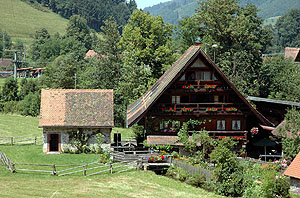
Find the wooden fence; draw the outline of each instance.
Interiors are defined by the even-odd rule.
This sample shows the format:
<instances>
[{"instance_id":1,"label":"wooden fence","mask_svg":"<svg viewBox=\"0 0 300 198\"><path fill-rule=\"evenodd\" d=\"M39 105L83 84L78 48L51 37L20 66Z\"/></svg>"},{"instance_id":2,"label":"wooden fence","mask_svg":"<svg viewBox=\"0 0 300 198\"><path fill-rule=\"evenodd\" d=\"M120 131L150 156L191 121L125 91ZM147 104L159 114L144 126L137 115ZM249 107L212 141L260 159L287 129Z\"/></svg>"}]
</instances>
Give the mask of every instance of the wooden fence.
<instances>
[{"instance_id":1,"label":"wooden fence","mask_svg":"<svg viewBox=\"0 0 300 198\"><path fill-rule=\"evenodd\" d=\"M136 161L130 162L123 162L111 163L103 164L98 162L94 162L85 164L77 164L65 165L45 164L41 164L21 163L17 163L13 164L13 165L15 172L34 172L45 173L58 176L74 175L78 175L89 176L96 175L102 173L118 173L130 170L131 169L136 169L136 165L137 163ZM19 168L19 166L23 167L25 166L29 166L29 168ZM32 167L40 167L36 169Z\"/></svg>"},{"instance_id":2,"label":"wooden fence","mask_svg":"<svg viewBox=\"0 0 300 198\"><path fill-rule=\"evenodd\" d=\"M42 144L43 142L43 137L34 137L24 136L12 137L8 137L0 136L0 145L22 145L35 144L33 145Z\"/></svg>"},{"instance_id":3,"label":"wooden fence","mask_svg":"<svg viewBox=\"0 0 300 198\"><path fill-rule=\"evenodd\" d=\"M151 155L158 155L158 153L157 151L147 150L141 150L139 151L125 151L121 152L117 151L113 151L111 154L113 158L113 161L145 161L145 159Z\"/></svg>"},{"instance_id":4,"label":"wooden fence","mask_svg":"<svg viewBox=\"0 0 300 198\"><path fill-rule=\"evenodd\" d=\"M209 181L212 175L211 171L200 167L196 167L185 163L177 160L173 160L173 164L177 167L181 167L183 169L191 175L193 176L197 174L202 175L204 175L207 181Z\"/></svg>"},{"instance_id":5,"label":"wooden fence","mask_svg":"<svg viewBox=\"0 0 300 198\"><path fill-rule=\"evenodd\" d=\"M14 166L10 159L5 155L6 154L0 151L0 160L5 167L13 173L14 172L15 172Z\"/></svg>"}]
</instances>

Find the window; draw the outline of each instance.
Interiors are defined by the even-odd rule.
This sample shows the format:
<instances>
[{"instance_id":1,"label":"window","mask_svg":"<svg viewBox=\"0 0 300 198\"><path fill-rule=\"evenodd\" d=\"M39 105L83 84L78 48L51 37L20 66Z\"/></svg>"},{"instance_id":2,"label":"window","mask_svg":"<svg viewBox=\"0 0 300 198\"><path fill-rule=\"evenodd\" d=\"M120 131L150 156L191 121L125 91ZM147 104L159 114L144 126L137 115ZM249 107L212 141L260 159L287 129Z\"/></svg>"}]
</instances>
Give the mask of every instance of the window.
<instances>
[{"instance_id":1,"label":"window","mask_svg":"<svg viewBox=\"0 0 300 198\"><path fill-rule=\"evenodd\" d=\"M232 120L232 130L240 130L241 129L240 124L241 123L240 120Z\"/></svg>"},{"instance_id":2,"label":"window","mask_svg":"<svg viewBox=\"0 0 300 198\"><path fill-rule=\"evenodd\" d=\"M197 71L196 74L196 80L211 80L211 72L209 71Z\"/></svg>"},{"instance_id":3,"label":"window","mask_svg":"<svg viewBox=\"0 0 300 198\"><path fill-rule=\"evenodd\" d=\"M217 130L225 130L225 120L217 120Z\"/></svg>"},{"instance_id":4,"label":"window","mask_svg":"<svg viewBox=\"0 0 300 198\"><path fill-rule=\"evenodd\" d=\"M180 96L172 96L172 104L180 104Z\"/></svg>"},{"instance_id":5,"label":"window","mask_svg":"<svg viewBox=\"0 0 300 198\"><path fill-rule=\"evenodd\" d=\"M201 68L206 67L203 62L199 59L197 59L191 67L197 68Z\"/></svg>"},{"instance_id":6,"label":"window","mask_svg":"<svg viewBox=\"0 0 300 198\"><path fill-rule=\"evenodd\" d=\"M217 80L216 76L214 75L216 74L212 74L212 80Z\"/></svg>"},{"instance_id":7,"label":"window","mask_svg":"<svg viewBox=\"0 0 300 198\"><path fill-rule=\"evenodd\" d=\"M203 72L203 80L211 80L211 73L206 71L207 72Z\"/></svg>"},{"instance_id":8,"label":"window","mask_svg":"<svg viewBox=\"0 0 300 198\"><path fill-rule=\"evenodd\" d=\"M187 80L195 80L195 72L187 72Z\"/></svg>"},{"instance_id":9,"label":"window","mask_svg":"<svg viewBox=\"0 0 300 198\"><path fill-rule=\"evenodd\" d=\"M214 97L214 102L217 103L219 102L219 97L220 96L216 95Z\"/></svg>"},{"instance_id":10,"label":"window","mask_svg":"<svg viewBox=\"0 0 300 198\"><path fill-rule=\"evenodd\" d=\"M181 81L185 81L185 74L183 74L183 76L178 80Z\"/></svg>"},{"instance_id":11,"label":"window","mask_svg":"<svg viewBox=\"0 0 300 198\"><path fill-rule=\"evenodd\" d=\"M168 122L163 120L160 120L160 129L163 129L168 128Z\"/></svg>"}]
</instances>

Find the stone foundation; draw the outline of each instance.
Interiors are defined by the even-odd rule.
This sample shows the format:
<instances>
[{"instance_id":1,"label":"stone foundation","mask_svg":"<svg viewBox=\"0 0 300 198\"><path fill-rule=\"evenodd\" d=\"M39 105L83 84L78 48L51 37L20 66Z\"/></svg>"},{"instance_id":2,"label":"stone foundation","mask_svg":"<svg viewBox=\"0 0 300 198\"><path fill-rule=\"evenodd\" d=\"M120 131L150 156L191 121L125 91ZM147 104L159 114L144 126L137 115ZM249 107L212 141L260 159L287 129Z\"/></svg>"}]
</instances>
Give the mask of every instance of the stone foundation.
<instances>
[{"instance_id":1,"label":"stone foundation","mask_svg":"<svg viewBox=\"0 0 300 198\"><path fill-rule=\"evenodd\" d=\"M43 145L43 152L49 152L48 137L49 134L59 134L59 143L60 141L59 148L60 152L62 152L67 148L71 148L71 144L69 138L70 133L75 130L79 130L78 129L62 128L45 128L44 126L43 131L44 142ZM100 129L81 129L83 130L85 134L97 134L102 133L103 135L104 141L101 147L105 149L110 149L111 139L110 135L111 133L111 128L102 128ZM96 135L93 136L88 139L88 146L92 146L93 145L97 148Z\"/></svg>"}]
</instances>

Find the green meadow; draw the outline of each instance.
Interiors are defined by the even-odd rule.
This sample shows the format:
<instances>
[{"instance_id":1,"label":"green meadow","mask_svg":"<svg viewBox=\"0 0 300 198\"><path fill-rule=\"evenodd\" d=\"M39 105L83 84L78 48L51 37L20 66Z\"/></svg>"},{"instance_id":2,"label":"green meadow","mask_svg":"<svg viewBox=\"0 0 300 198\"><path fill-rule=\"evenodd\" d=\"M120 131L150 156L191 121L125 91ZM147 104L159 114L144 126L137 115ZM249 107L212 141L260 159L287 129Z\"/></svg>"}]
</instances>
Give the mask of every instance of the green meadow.
<instances>
[{"instance_id":1,"label":"green meadow","mask_svg":"<svg viewBox=\"0 0 300 198\"><path fill-rule=\"evenodd\" d=\"M46 28L51 35L55 34L57 32L63 34L67 26L68 20L63 18L57 14L54 13L50 10L46 8L38 9L35 8L29 4L24 2L20 0L0 0L0 29L7 32L11 36L13 41L19 39L28 44L33 40L36 30L42 28Z\"/></svg>"}]
</instances>

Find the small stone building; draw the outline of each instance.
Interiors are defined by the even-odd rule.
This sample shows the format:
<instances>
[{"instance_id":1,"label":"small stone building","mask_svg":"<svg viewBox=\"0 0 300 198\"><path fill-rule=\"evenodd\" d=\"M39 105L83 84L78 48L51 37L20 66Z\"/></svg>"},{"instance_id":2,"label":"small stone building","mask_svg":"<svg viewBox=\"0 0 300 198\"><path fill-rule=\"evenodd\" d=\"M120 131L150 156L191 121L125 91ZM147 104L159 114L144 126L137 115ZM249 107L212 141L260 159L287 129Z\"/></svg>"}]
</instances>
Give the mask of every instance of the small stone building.
<instances>
[{"instance_id":1,"label":"small stone building","mask_svg":"<svg viewBox=\"0 0 300 198\"><path fill-rule=\"evenodd\" d=\"M110 147L110 137L111 131L114 125L113 112L113 90L103 90L81 89L43 89L41 93L41 106L39 126L43 128L44 143L43 148L43 152L64 152L65 149L71 149L70 135L72 132L80 130L87 134L92 135L88 140L88 145L91 146L96 144L96 134L102 133L104 138L102 147Z\"/></svg>"},{"instance_id":2,"label":"small stone building","mask_svg":"<svg viewBox=\"0 0 300 198\"><path fill-rule=\"evenodd\" d=\"M300 151L298 154L286 170L285 169L284 175L289 176L291 180L291 186L299 189L300 191Z\"/></svg>"}]
</instances>

